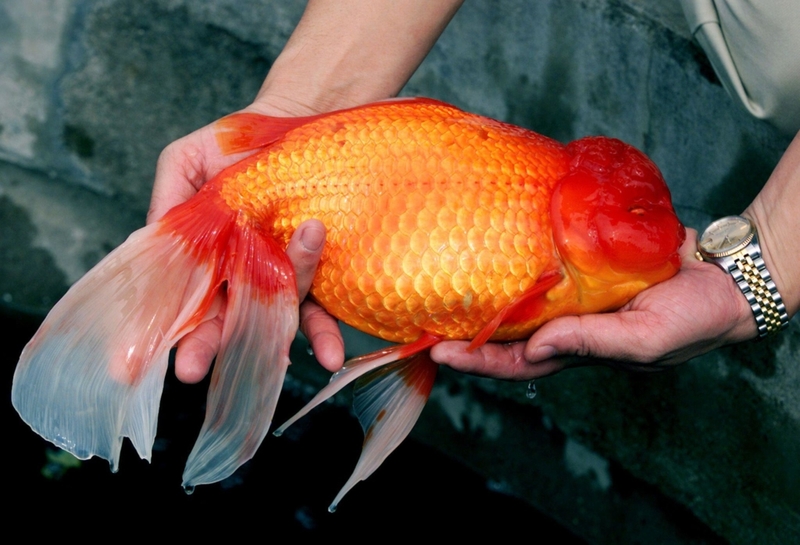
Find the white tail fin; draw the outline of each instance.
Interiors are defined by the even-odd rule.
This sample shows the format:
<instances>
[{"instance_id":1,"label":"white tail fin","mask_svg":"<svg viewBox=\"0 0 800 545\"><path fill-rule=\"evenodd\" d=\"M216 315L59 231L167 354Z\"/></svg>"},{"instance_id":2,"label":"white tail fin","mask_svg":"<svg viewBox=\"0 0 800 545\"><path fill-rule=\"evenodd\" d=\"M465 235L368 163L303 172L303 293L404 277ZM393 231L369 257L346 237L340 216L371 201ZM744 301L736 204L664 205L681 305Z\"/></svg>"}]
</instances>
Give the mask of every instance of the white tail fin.
<instances>
[{"instance_id":1,"label":"white tail fin","mask_svg":"<svg viewBox=\"0 0 800 545\"><path fill-rule=\"evenodd\" d=\"M129 437L140 456L149 460L156 429L158 409L170 349L180 337L199 323L212 302L209 295L214 286L214 270L207 263L198 261L182 239L155 224L137 231L71 288L52 310L37 333L24 349L15 373L11 399L22 418L39 434L83 460L96 454L108 460L116 472L123 437Z\"/></svg>"},{"instance_id":2,"label":"white tail fin","mask_svg":"<svg viewBox=\"0 0 800 545\"><path fill-rule=\"evenodd\" d=\"M208 397L205 421L197 441L189 457L184 474L184 486L189 489L196 485L214 482L224 479L255 454L270 426L289 361L288 354L298 326L298 302L293 270L285 253L272 241L251 230L244 230L234 237L231 255L236 257L231 265L226 315L222 335L222 346L215 365Z\"/></svg>"},{"instance_id":3,"label":"white tail fin","mask_svg":"<svg viewBox=\"0 0 800 545\"><path fill-rule=\"evenodd\" d=\"M299 322L296 284L290 261L276 243L237 218L236 213L224 205L210 183L193 199L170 211L161 221L138 231L74 285L53 309L22 355L13 380L12 402L22 417L37 433L82 459L96 455L108 459L116 471L123 437L129 437L140 456L149 460L156 429L158 408L170 349L180 338L206 320L212 318L218 308L213 304L222 286L227 286L228 305L225 316L221 351L212 379L205 423L186 470L185 487L222 480L253 455L268 430L288 363L288 352Z\"/></svg>"}]
</instances>

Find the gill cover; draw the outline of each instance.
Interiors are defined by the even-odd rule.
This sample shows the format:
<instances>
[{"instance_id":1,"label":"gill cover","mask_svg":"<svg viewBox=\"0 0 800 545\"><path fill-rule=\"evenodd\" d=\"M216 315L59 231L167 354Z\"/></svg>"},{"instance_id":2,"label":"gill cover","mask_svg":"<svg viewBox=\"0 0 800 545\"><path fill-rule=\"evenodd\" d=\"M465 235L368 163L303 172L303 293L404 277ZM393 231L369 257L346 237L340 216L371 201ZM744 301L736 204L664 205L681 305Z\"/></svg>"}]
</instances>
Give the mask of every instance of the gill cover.
<instances>
[{"instance_id":1,"label":"gill cover","mask_svg":"<svg viewBox=\"0 0 800 545\"><path fill-rule=\"evenodd\" d=\"M670 193L658 168L640 151L618 140L604 137L587 137L575 141L566 146L571 158L570 171L556 186L551 203L554 237L558 250L570 273L581 287L585 304L592 298L597 298L593 307L598 310L622 305L633 296L633 292L671 277L680 269L679 249L685 238L685 230L672 207Z\"/></svg>"}]
</instances>

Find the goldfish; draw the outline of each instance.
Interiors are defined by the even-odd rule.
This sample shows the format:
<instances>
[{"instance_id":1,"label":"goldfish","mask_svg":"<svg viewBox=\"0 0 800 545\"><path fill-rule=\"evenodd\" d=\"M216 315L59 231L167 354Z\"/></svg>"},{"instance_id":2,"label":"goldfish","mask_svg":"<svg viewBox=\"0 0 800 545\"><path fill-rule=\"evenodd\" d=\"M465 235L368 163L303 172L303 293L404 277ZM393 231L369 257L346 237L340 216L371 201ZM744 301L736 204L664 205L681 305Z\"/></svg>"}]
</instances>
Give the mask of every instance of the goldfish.
<instances>
[{"instance_id":1,"label":"goldfish","mask_svg":"<svg viewBox=\"0 0 800 545\"><path fill-rule=\"evenodd\" d=\"M565 145L521 127L486 118L431 99L395 99L310 117L278 118L246 113L233 114L217 122L217 140L223 153L254 152L207 182L193 198L172 209L161 220L136 231L81 279L56 304L21 355L11 391L14 407L35 432L81 459L100 455L116 471L123 439L128 436L140 457L150 459L169 351L187 333L218 314L221 293L227 302L221 344L213 370L205 419L182 476L185 489L225 479L254 455L269 429L289 362L289 348L297 332L299 303L294 271L285 250L292 233L305 219L318 218L327 228L327 240L309 295L338 320L397 345L350 360L299 414L275 431L276 435L325 399L355 380L354 408L366 434L361 457L330 509L358 482L368 477L410 432L429 396L437 370L428 349L444 339L470 340L470 351L485 343L521 340L556 316L616 310L646 288L673 276L681 266L678 250L686 235L660 171L644 154L619 140L590 136Z\"/></svg>"}]
</instances>

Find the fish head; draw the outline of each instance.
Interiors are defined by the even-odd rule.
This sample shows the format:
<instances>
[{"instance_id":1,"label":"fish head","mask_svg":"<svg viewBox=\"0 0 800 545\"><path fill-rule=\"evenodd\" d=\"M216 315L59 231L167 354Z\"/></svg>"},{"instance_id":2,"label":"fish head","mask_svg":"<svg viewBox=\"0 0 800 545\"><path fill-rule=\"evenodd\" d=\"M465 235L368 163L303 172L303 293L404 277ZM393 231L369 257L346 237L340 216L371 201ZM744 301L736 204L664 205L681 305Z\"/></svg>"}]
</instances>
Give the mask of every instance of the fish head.
<instances>
[{"instance_id":1,"label":"fish head","mask_svg":"<svg viewBox=\"0 0 800 545\"><path fill-rule=\"evenodd\" d=\"M554 241L567 272L578 287L581 311L594 312L618 308L644 289L674 275L680 268L679 250L686 236L685 230L674 211L669 190L659 170L652 161L637 149L618 140L604 137L587 137L572 142L566 147L571 158L569 172L555 187L551 204Z\"/></svg>"}]
</instances>

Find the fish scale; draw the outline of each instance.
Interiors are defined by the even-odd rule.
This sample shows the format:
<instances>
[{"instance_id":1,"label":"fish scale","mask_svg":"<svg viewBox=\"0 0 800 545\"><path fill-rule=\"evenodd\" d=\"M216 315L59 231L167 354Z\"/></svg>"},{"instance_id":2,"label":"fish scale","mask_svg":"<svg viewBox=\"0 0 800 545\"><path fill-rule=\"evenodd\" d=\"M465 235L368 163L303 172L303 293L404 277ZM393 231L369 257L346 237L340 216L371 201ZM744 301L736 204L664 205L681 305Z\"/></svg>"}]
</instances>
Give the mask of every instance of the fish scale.
<instances>
[{"instance_id":1,"label":"fish scale","mask_svg":"<svg viewBox=\"0 0 800 545\"><path fill-rule=\"evenodd\" d=\"M231 207L243 208L254 222L270 225L271 234L286 242L299 223L313 217L324 222L328 231L328 241L310 294L334 315L351 326L394 342L411 342L425 332L453 339L470 339L487 324L488 319L532 286L543 272L556 266L557 255L552 242L549 214L549 195L568 167L568 156L561 145L531 132L498 122L476 123L477 116L439 105L425 105L409 117L408 109L390 105L332 115L288 132L282 140L248 160L252 164L222 180L221 193ZM505 338L502 330L494 338Z\"/></svg>"}]
</instances>

